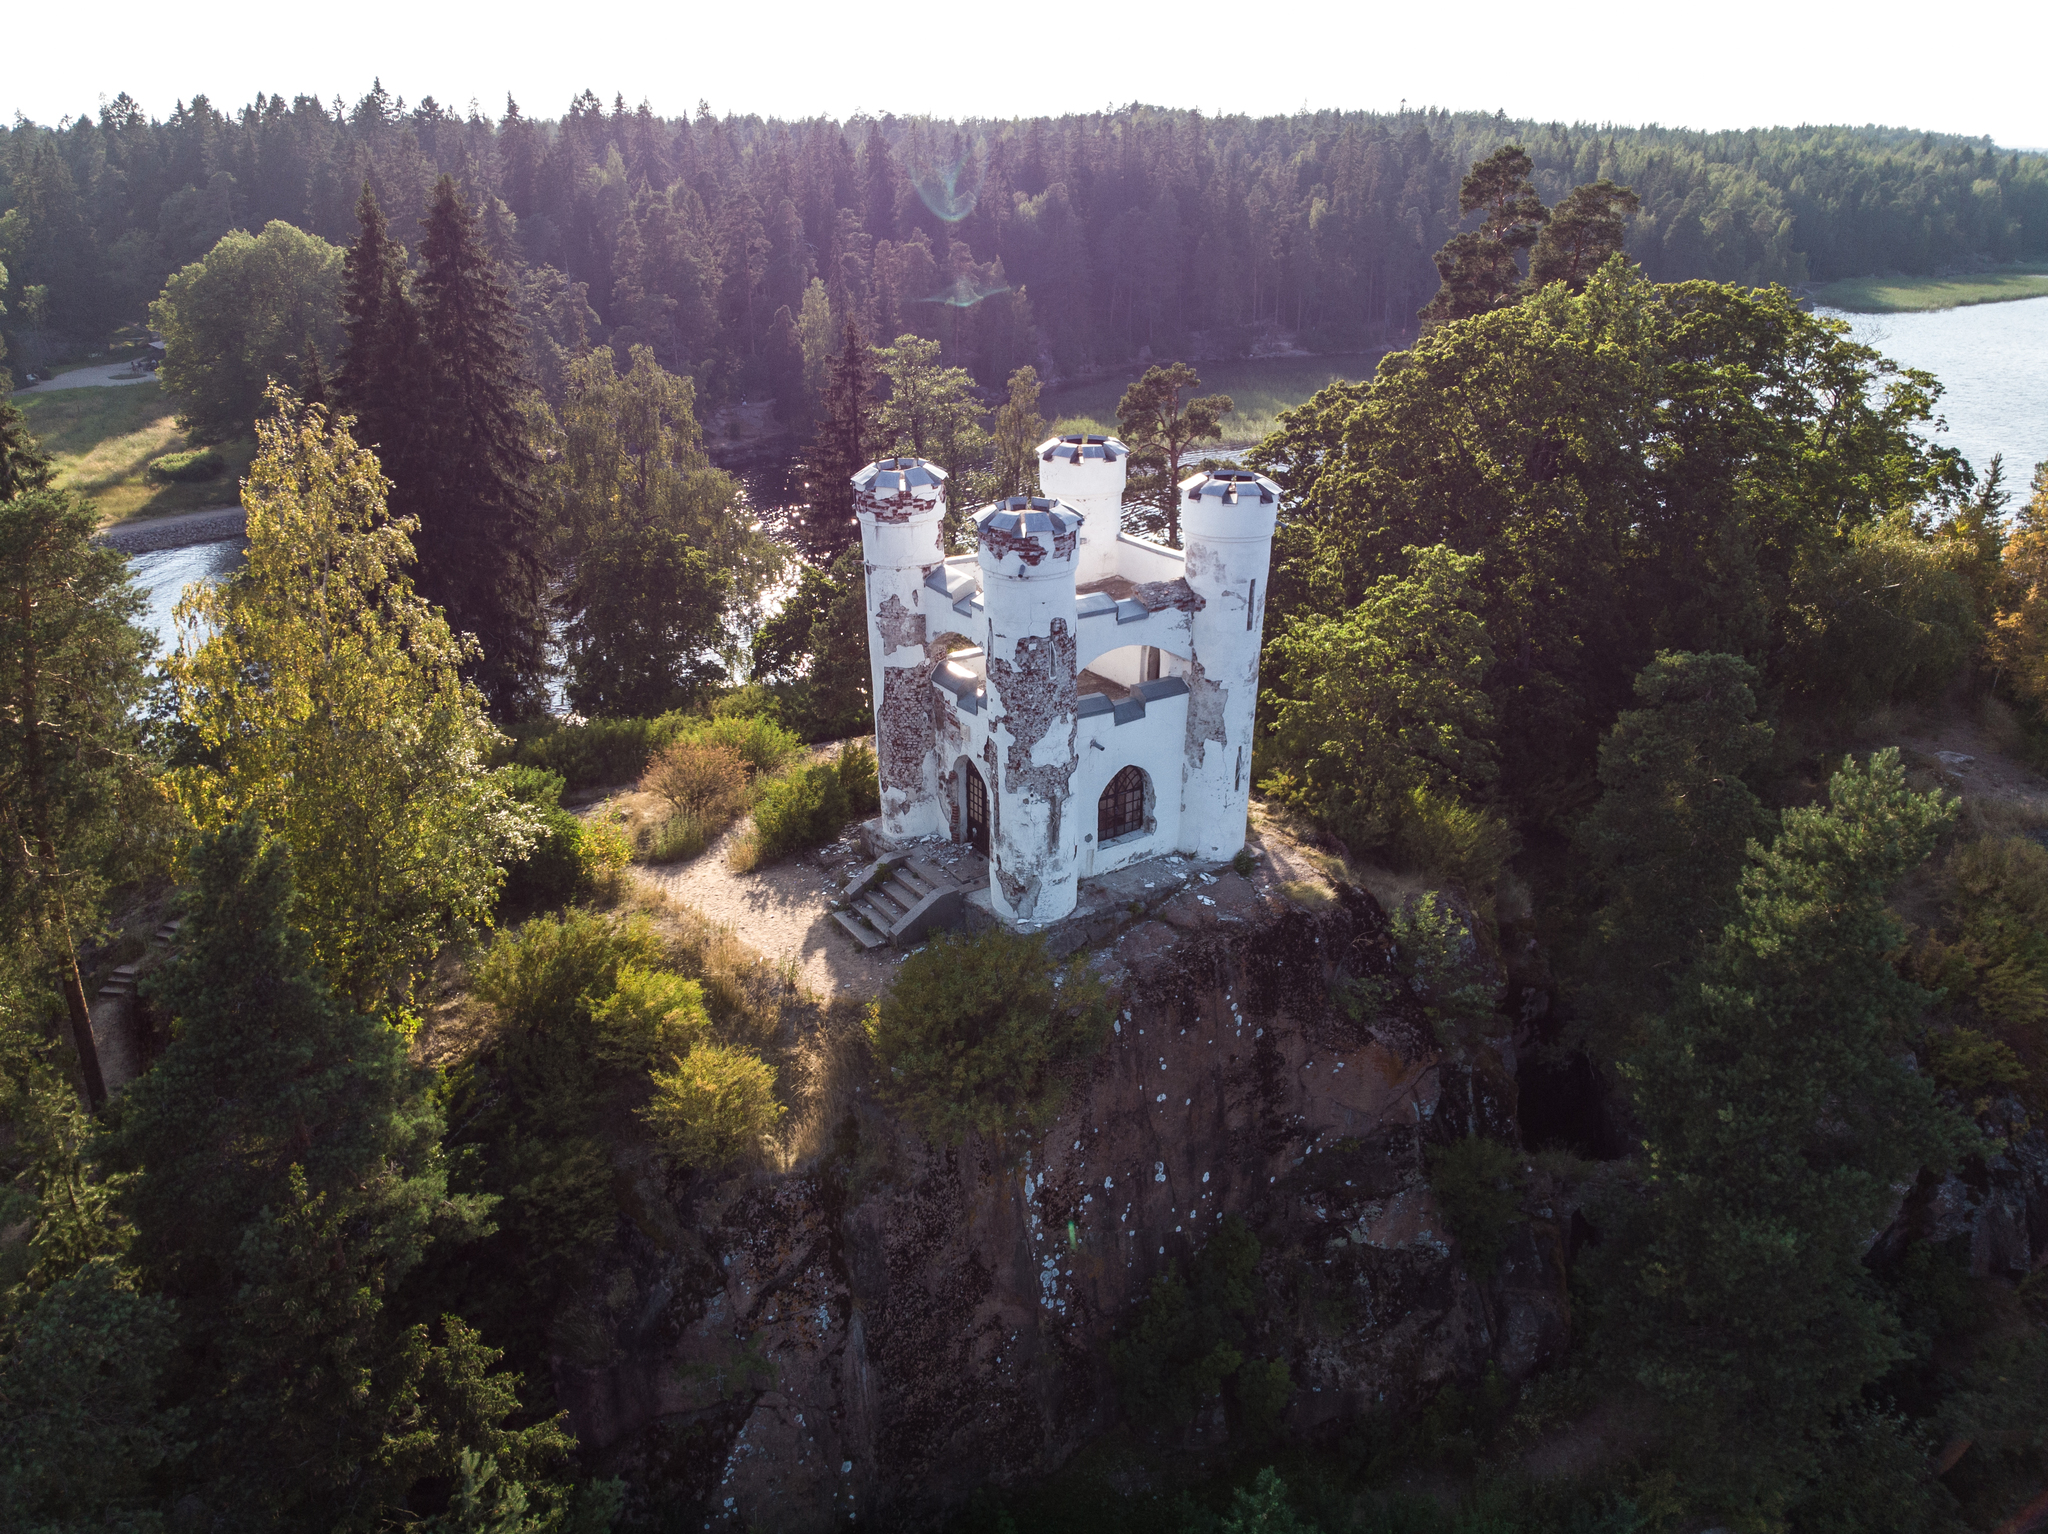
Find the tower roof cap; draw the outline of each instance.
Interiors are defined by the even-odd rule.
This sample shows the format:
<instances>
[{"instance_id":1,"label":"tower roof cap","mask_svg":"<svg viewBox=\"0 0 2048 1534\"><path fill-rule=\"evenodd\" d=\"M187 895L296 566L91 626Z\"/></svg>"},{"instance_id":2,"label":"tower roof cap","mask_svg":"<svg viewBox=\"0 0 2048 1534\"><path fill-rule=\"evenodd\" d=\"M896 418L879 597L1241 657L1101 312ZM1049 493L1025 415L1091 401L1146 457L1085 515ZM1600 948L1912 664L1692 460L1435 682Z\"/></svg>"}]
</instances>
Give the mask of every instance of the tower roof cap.
<instances>
[{"instance_id":1,"label":"tower roof cap","mask_svg":"<svg viewBox=\"0 0 2048 1534\"><path fill-rule=\"evenodd\" d=\"M1272 505L1280 495L1280 487L1273 481L1254 472L1241 470L1219 470L1196 474L1181 482L1178 489L1187 502L1215 501L1229 506L1249 502Z\"/></svg>"},{"instance_id":2,"label":"tower roof cap","mask_svg":"<svg viewBox=\"0 0 2048 1534\"><path fill-rule=\"evenodd\" d=\"M1067 434L1050 438L1039 445L1037 450L1043 461L1061 460L1075 462L1087 460L1104 460L1113 462L1129 456L1130 450L1119 440L1111 436L1084 434Z\"/></svg>"},{"instance_id":3,"label":"tower roof cap","mask_svg":"<svg viewBox=\"0 0 2048 1534\"><path fill-rule=\"evenodd\" d=\"M936 487L948 479L945 471L927 460L908 457L884 459L869 464L851 476L851 482L858 491L871 494L895 494L916 488Z\"/></svg>"},{"instance_id":4,"label":"tower roof cap","mask_svg":"<svg viewBox=\"0 0 2048 1534\"><path fill-rule=\"evenodd\" d=\"M1020 495L994 501L974 514L973 521L984 534L990 530L1014 536L1038 533L1065 534L1077 530L1085 520L1084 515L1066 502L1053 498Z\"/></svg>"}]
</instances>

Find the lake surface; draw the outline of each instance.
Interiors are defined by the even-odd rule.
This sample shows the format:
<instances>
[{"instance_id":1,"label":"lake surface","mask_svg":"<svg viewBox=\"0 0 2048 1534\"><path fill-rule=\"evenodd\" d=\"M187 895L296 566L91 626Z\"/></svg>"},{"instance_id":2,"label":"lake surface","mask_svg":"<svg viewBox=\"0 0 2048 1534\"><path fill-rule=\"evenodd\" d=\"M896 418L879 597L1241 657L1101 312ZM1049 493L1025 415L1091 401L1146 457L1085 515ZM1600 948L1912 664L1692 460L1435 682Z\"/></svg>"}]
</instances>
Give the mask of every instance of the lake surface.
<instances>
[{"instance_id":1,"label":"lake surface","mask_svg":"<svg viewBox=\"0 0 2048 1534\"><path fill-rule=\"evenodd\" d=\"M1854 336L1900 364L1933 372L1945 388L1937 409L1947 427L1935 440L1960 450L1981 475L1996 452L2004 454L2007 485L2023 496L2034 465L2048 460L2048 297L1921 313L1874 315L1820 311L1849 322Z\"/></svg>"},{"instance_id":2,"label":"lake surface","mask_svg":"<svg viewBox=\"0 0 2048 1534\"><path fill-rule=\"evenodd\" d=\"M146 591L146 606L140 623L158 637L158 658L168 654L176 639L172 613L186 585L193 581L224 576L243 563L243 540L235 538L137 554L130 559L130 571L137 585Z\"/></svg>"}]
</instances>

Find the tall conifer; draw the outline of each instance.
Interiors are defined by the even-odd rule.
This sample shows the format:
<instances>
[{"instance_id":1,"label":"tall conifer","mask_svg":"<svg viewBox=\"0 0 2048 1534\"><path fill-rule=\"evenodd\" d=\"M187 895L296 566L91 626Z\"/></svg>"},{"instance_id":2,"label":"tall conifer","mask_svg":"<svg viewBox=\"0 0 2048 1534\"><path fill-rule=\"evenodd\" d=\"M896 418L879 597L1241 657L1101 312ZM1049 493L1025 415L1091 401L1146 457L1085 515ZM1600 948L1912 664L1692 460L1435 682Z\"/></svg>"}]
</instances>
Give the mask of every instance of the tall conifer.
<instances>
[{"instance_id":1,"label":"tall conifer","mask_svg":"<svg viewBox=\"0 0 2048 1534\"><path fill-rule=\"evenodd\" d=\"M500 717L513 717L538 705L544 671L546 566L535 476L539 464L527 438L520 398L529 391L516 309L479 234L476 219L449 177L443 176L425 221L417 283L422 337L432 360L431 392L422 413L426 443L417 498L394 496L395 507L418 515L419 590L446 610L452 627L475 634L484 648L477 679Z\"/></svg>"},{"instance_id":2,"label":"tall conifer","mask_svg":"<svg viewBox=\"0 0 2048 1534\"><path fill-rule=\"evenodd\" d=\"M855 322L845 323L843 345L829 363L824 415L806 460L807 502L803 518L803 540L815 554L828 559L855 542L856 530L851 511L850 477L867 464L879 438L879 409L874 397L876 370L874 353Z\"/></svg>"}]
</instances>

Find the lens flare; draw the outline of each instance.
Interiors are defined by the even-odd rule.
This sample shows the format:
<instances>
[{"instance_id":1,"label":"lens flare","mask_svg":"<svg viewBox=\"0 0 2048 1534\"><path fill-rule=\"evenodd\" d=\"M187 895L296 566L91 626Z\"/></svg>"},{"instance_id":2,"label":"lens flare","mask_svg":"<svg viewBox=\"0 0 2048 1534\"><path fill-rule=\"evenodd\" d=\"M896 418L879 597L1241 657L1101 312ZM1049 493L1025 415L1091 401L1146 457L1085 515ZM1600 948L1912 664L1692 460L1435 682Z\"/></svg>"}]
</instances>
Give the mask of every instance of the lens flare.
<instances>
[{"instance_id":1,"label":"lens flare","mask_svg":"<svg viewBox=\"0 0 2048 1534\"><path fill-rule=\"evenodd\" d=\"M944 166L923 166L912 168L909 173L910 182L926 206L935 216L948 223L957 223L969 217L975 210L981 190L982 174L979 163L956 161Z\"/></svg>"},{"instance_id":2,"label":"lens flare","mask_svg":"<svg viewBox=\"0 0 2048 1534\"><path fill-rule=\"evenodd\" d=\"M959 308L969 308L990 298L1013 290L1006 284L983 287L970 273L961 273L949 284L936 293L921 299L917 302L939 304Z\"/></svg>"}]
</instances>

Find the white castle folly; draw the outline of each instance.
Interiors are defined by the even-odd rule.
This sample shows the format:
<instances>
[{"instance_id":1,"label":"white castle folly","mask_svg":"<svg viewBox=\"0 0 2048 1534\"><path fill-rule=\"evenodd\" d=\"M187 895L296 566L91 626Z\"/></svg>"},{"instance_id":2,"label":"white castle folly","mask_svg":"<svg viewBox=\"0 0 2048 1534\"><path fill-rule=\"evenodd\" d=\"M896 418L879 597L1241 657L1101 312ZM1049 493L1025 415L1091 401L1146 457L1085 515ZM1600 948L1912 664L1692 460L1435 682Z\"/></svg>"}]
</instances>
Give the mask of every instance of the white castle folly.
<instances>
[{"instance_id":1,"label":"white castle folly","mask_svg":"<svg viewBox=\"0 0 2048 1534\"><path fill-rule=\"evenodd\" d=\"M894 850L933 836L973 843L989 856L992 909L1014 928L1037 929L1074 911L1079 879L1170 851L1220 862L1245 843L1263 606L1279 491L1272 481L1244 471L1198 474L1179 485L1183 552L1119 532L1128 450L1114 438L1064 435L1039 447L1042 496L999 500L976 513L978 553L948 559L944 553L945 474L920 459L881 460L852 478L864 549L883 848Z\"/></svg>"}]
</instances>

